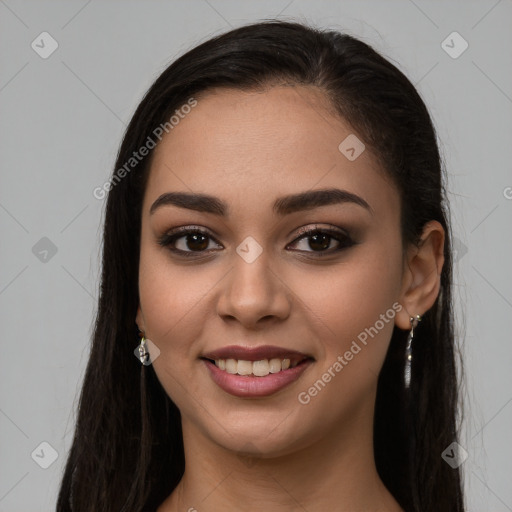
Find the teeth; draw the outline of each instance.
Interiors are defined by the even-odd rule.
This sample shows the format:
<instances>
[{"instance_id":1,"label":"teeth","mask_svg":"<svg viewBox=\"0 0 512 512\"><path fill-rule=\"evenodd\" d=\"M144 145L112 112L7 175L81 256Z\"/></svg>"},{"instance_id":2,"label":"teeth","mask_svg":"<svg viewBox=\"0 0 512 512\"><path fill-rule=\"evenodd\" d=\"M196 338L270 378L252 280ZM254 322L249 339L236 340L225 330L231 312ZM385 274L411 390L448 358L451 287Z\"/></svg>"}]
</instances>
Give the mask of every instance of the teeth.
<instances>
[{"instance_id":1,"label":"teeth","mask_svg":"<svg viewBox=\"0 0 512 512\"><path fill-rule=\"evenodd\" d=\"M238 363L236 360L232 359L227 359L225 362L225 371L228 373L232 374L236 374L238 369Z\"/></svg>"},{"instance_id":2,"label":"teeth","mask_svg":"<svg viewBox=\"0 0 512 512\"><path fill-rule=\"evenodd\" d=\"M271 359L269 363L269 369L270 373L276 373L282 370L282 366L281 361L280 359Z\"/></svg>"},{"instance_id":3,"label":"teeth","mask_svg":"<svg viewBox=\"0 0 512 512\"><path fill-rule=\"evenodd\" d=\"M259 361L256 361L252 363L252 373L256 376L265 376L269 374L270 372L270 366L268 360L263 360Z\"/></svg>"},{"instance_id":4,"label":"teeth","mask_svg":"<svg viewBox=\"0 0 512 512\"><path fill-rule=\"evenodd\" d=\"M280 359L278 358L274 358L269 360L267 359L257 361L253 361L229 359L224 360L224 359L215 360L215 364L218 368L231 374L246 375L252 375L262 377L269 375L271 373L277 373L283 370L297 366L299 362L296 362L292 364L289 358Z\"/></svg>"},{"instance_id":5,"label":"teeth","mask_svg":"<svg viewBox=\"0 0 512 512\"><path fill-rule=\"evenodd\" d=\"M237 373L240 375L249 375L251 374L253 369L253 365L251 361L239 360L238 363L237 369Z\"/></svg>"}]
</instances>

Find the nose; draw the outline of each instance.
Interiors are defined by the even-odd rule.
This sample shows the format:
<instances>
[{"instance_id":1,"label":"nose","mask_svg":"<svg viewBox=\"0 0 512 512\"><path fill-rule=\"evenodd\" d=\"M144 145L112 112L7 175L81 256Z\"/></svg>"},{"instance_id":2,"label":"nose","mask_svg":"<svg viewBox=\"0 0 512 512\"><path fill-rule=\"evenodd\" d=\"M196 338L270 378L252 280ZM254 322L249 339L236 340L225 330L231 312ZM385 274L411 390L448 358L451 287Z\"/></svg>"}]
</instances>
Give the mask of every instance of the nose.
<instances>
[{"instance_id":1,"label":"nose","mask_svg":"<svg viewBox=\"0 0 512 512\"><path fill-rule=\"evenodd\" d=\"M223 286L217 304L217 314L226 321L237 321L247 329L257 329L272 322L284 321L290 314L292 293L286 282L279 276L277 271L271 268L267 259L263 254L250 263L237 255L234 259L233 267L226 277L222 282Z\"/></svg>"}]
</instances>

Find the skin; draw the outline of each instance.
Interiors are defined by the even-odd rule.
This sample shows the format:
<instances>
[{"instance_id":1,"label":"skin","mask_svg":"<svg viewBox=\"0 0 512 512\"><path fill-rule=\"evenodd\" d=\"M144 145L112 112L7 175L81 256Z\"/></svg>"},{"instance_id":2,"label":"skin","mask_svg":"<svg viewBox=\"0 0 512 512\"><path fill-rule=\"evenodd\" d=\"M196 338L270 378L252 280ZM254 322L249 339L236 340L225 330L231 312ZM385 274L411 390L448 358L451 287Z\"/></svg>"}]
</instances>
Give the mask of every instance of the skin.
<instances>
[{"instance_id":1,"label":"skin","mask_svg":"<svg viewBox=\"0 0 512 512\"><path fill-rule=\"evenodd\" d=\"M224 89L214 90L198 98L198 105L165 137L155 151L143 203L139 279L140 303L136 318L139 327L161 352L152 364L162 386L181 411L186 462L185 476L157 512L239 510L272 512L342 510L393 512L402 510L377 475L373 451L373 416L377 379L395 326L409 330L409 316L426 313L439 294L445 231L435 220L425 226L420 248L401 246L399 194L368 147L355 161L349 161L337 147L354 129L331 113L322 92L312 87L275 86L263 92L246 92ZM316 359L295 383L268 397L256 399L233 397L215 385L199 356L209 351L233 344L252 346L267 344L298 350ZM279 217L272 212L273 200L284 195L333 187L345 189L363 198L374 212L349 203L324 206ZM309 389L351 345L360 333L374 324L395 302L403 307L308 404L299 403L298 394ZM150 215L150 207L161 194L172 191L199 192L216 196L226 202L231 213L224 218L167 204ZM196 250L197 258L179 257L157 243L158 237L178 226L199 226L211 232L207 257L183 236L174 246L190 252ZM307 236L298 241L303 227L346 229L356 244L321 258ZM248 235L261 245L263 253L249 264L235 250ZM336 239L327 239L327 253L338 246Z\"/></svg>"}]
</instances>

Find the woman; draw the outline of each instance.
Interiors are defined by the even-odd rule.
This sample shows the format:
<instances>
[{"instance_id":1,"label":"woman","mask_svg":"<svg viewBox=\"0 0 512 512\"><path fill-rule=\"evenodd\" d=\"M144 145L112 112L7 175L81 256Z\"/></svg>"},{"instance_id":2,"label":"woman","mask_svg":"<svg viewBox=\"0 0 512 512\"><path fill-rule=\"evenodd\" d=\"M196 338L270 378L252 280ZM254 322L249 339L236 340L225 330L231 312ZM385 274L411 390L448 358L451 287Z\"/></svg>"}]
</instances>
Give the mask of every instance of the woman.
<instances>
[{"instance_id":1,"label":"woman","mask_svg":"<svg viewBox=\"0 0 512 512\"><path fill-rule=\"evenodd\" d=\"M404 75L371 48L353 37L300 24L271 20L238 28L195 47L168 67L148 91L127 128L110 182L94 195L108 192L104 231L101 291L92 347L81 394L76 429L59 496L57 511L299 510L382 511L463 511L460 469L449 466L440 454L457 439L456 422L457 402L451 288L451 247L447 208L435 132L423 101Z\"/></svg>"}]
</instances>

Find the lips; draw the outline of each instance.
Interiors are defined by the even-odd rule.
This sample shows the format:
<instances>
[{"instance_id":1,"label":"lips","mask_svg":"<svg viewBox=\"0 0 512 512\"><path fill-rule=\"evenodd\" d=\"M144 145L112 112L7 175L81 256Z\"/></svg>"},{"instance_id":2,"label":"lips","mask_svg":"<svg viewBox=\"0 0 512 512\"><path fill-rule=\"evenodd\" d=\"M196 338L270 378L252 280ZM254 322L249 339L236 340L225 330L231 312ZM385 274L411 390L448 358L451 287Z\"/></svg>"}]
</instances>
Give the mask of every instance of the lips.
<instances>
[{"instance_id":1,"label":"lips","mask_svg":"<svg viewBox=\"0 0 512 512\"><path fill-rule=\"evenodd\" d=\"M314 361L311 356L294 350L290 350L275 346L264 346L249 348L241 346L230 346L207 353L200 357L203 361L213 382L223 390L232 395L244 398L261 398L274 394L297 380Z\"/></svg>"},{"instance_id":2,"label":"lips","mask_svg":"<svg viewBox=\"0 0 512 512\"><path fill-rule=\"evenodd\" d=\"M217 350L207 353L202 356L203 359L209 359L213 361L223 359L230 359L250 361L268 360L277 358L282 359L289 359L292 365L300 362L305 359L313 357L297 351L275 346L268 345L256 347L246 347L233 345L221 348Z\"/></svg>"}]
</instances>

